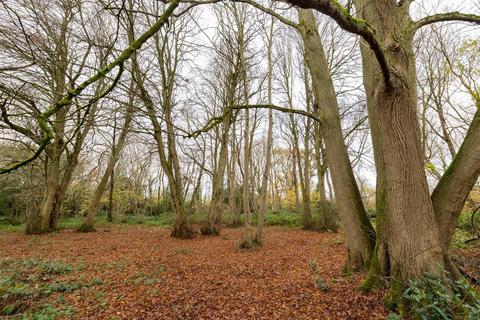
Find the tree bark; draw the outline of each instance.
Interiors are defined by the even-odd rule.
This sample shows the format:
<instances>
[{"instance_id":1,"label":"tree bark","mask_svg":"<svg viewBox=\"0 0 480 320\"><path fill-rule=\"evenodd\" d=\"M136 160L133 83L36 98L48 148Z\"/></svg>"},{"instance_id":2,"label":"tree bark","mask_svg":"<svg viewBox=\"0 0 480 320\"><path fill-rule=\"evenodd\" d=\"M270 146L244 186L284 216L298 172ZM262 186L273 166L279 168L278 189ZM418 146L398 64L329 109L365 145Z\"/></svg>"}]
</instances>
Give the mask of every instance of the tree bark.
<instances>
[{"instance_id":1,"label":"tree bark","mask_svg":"<svg viewBox=\"0 0 480 320\"><path fill-rule=\"evenodd\" d=\"M449 259L440 237L428 188L424 165L424 155L421 142L419 123L417 116L417 103L415 61L413 50L413 34L404 31L410 22L407 5L398 6L393 2L379 0L375 1L355 0L360 18L372 21L372 25L378 33L378 37L384 41L386 49L385 53L391 72L390 84L386 85L380 74L380 68L370 48L362 46L362 57L364 73L364 85L366 90L377 172L377 209L378 233L375 257L372 262L369 276L372 280L377 272L381 273L376 276L388 275L390 279L392 298L401 304L403 287L409 278L422 276L427 272L443 278L443 269L449 267ZM368 10L364 9L368 4Z\"/></svg>"},{"instance_id":2,"label":"tree bark","mask_svg":"<svg viewBox=\"0 0 480 320\"><path fill-rule=\"evenodd\" d=\"M312 10L297 9L301 23L299 29L304 42L306 60L311 73L314 97L320 109L321 131L326 146L325 150L327 162L331 171L334 191L339 214L344 231L348 252L348 259L347 266L357 269L363 269L368 266L374 249L375 233L367 217L353 173L344 140L340 120L338 104L326 57L318 31L316 21Z\"/></svg>"},{"instance_id":3,"label":"tree bark","mask_svg":"<svg viewBox=\"0 0 480 320\"><path fill-rule=\"evenodd\" d=\"M438 183L431 196L437 222L442 241L445 247L448 247L455 231L456 224L470 192L474 186L480 174L480 108L478 108L472 121L463 143L446 171Z\"/></svg>"}]
</instances>

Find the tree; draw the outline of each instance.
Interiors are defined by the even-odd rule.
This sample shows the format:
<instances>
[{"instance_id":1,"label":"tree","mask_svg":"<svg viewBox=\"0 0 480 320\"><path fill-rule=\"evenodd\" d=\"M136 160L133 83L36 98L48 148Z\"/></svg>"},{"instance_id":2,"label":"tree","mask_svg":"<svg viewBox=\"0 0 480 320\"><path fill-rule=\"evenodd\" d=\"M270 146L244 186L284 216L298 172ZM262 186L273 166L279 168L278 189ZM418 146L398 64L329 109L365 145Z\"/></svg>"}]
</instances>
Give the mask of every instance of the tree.
<instances>
[{"instance_id":1,"label":"tree","mask_svg":"<svg viewBox=\"0 0 480 320\"><path fill-rule=\"evenodd\" d=\"M12 21L5 21L2 34L4 38L2 42L11 63L24 65L21 69L4 68L6 74L15 71L14 81L0 85L1 89L11 100L10 106L23 109L33 118L40 118L39 113L50 105L59 103L66 88L79 78L84 69L90 67L87 63L89 56L99 65L110 52L101 47L106 41L104 30L100 28L92 31L86 29L91 26L78 19L84 9L84 3L73 1L63 1L50 6L43 2L36 4L44 8L43 14L32 4L21 4L26 10L20 14L10 14ZM44 196L38 210L31 213L26 228L26 233L42 233L56 229L56 222L61 210L66 192L71 182L85 140L94 124L98 101L91 100L83 106L79 105L85 101L77 101L76 109L69 105L55 112L50 133L58 138L49 144L33 130L29 124L22 124L24 119L12 117L6 107L2 107L2 118L11 130L34 142L46 151L45 174L46 178ZM6 11L12 13L20 3L2 3ZM85 43L86 49L75 42L74 37L92 38ZM105 89L105 83L100 80L93 92L94 96ZM81 26L82 34L73 34L73 26ZM23 25L27 21L31 21L29 27L14 29L18 25ZM53 12L57 12L61 21L57 24ZM33 100L28 97L35 92L39 99ZM7 33L7 28L13 31ZM39 121L40 128L44 128ZM97 21L93 19L92 25ZM42 72L46 77L42 78ZM73 130L68 129L73 126Z\"/></svg>"},{"instance_id":2,"label":"tree","mask_svg":"<svg viewBox=\"0 0 480 320\"><path fill-rule=\"evenodd\" d=\"M353 174L344 141L340 122L339 109L332 81L329 75L329 68L318 32L316 20L311 10L298 9L299 17L302 26L300 30L305 46L306 60L312 76L315 100L318 104L321 122L320 129L326 146L325 151L329 167L332 172L332 178L335 191L336 201L349 248L349 260L348 265L354 268L363 268L368 265L373 251L375 234L366 214Z\"/></svg>"},{"instance_id":3,"label":"tree","mask_svg":"<svg viewBox=\"0 0 480 320\"><path fill-rule=\"evenodd\" d=\"M160 69L160 80L161 85L158 92L158 99L166 129L164 130L158 116L158 110L152 96L153 90L148 90L145 79L150 79L141 71L137 52L133 56L133 75L139 91L139 95L147 110L147 114L153 126L153 136L155 140L162 167L167 176L173 208L174 221L172 236L180 238L191 238L194 232L188 223L183 188L183 184L179 158L176 146L175 128L173 122L173 114L175 87L175 82L178 76L178 70L183 54L182 50L184 47L189 28L187 19L177 19L166 28L151 35L154 41L154 53L156 61ZM134 40L134 22L131 14L129 20L129 39L132 44ZM129 6L132 7L132 1Z\"/></svg>"},{"instance_id":4,"label":"tree","mask_svg":"<svg viewBox=\"0 0 480 320\"><path fill-rule=\"evenodd\" d=\"M264 215L266 210L268 197L268 179L271 172L272 162L273 136L273 109L268 109L268 123L265 162L262 178L260 195L261 201L258 216L257 229L255 239L256 243L263 243L263 233ZM267 103L272 105L273 101L273 55L272 51L273 47L274 25L275 20L271 18L269 28L264 30L266 35L267 49Z\"/></svg>"},{"instance_id":5,"label":"tree","mask_svg":"<svg viewBox=\"0 0 480 320\"><path fill-rule=\"evenodd\" d=\"M135 85L132 78L128 95L129 95L127 103L126 101L124 122L119 135L118 141L114 142L107 166L99 183L96 188L87 210L86 220L82 226L80 226L79 231L86 232L94 231L94 218L99 206L101 198L105 192L108 182L113 179L113 173L115 165L117 162L126 140L132 121L134 110L134 98L135 96L134 91ZM112 210L112 195L111 193L110 198L109 210ZM113 188L111 184L111 192L113 192ZM111 219L111 212L109 217Z\"/></svg>"},{"instance_id":6,"label":"tree","mask_svg":"<svg viewBox=\"0 0 480 320\"><path fill-rule=\"evenodd\" d=\"M335 1L291 0L290 3L306 8L313 8L333 18L343 29L361 36L365 41L362 47L364 82L369 108L369 118L372 130L376 166L379 179L377 183L377 215L381 214L378 226L379 232L377 240L378 260L382 274L389 274L397 283L405 284L409 278L423 275L427 272L440 277L444 275L442 270L446 269L455 274L439 232L436 222L434 207L429 194L424 165L417 114L416 83L415 65L413 47L413 37L416 31L424 26L435 22L456 20L471 21L480 21L479 17L457 13L434 15L412 22L409 15L409 8L412 1L390 1L386 0L366 1L360 0L354 1L358 14L358 19L351 16L348 10ZM393 296L397 301L401 300L400 286L391 285ZM449 175L457 172L458 165L463 165L465 161L456 159ZM470 146L468 154L476 150ZM474 126L472 132L476 131Z\"/></svg>"}]
</instances>

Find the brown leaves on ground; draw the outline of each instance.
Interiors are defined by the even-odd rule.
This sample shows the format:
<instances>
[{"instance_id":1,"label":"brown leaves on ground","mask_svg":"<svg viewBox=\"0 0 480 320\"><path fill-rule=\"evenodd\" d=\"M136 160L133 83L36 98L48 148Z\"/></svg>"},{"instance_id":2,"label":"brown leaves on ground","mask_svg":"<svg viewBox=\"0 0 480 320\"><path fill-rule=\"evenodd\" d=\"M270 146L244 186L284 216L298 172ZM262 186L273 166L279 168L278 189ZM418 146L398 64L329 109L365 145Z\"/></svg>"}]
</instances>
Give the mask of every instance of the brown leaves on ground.
<instances>
[{"instance_id":1,"label":"brown leaves on ground","mask_svg":"<svg viewBox=\"0 0 480 320\"><path fill-rule=\"evenodd\" d=\"M48 298L55 307L61 304L73 307L73 318L80 319L385 319L388 313L382 304L383 292L363 294L354 291L363 276L358 274L343 276L341 272L346 256L341 234L324 234L293 229L267 228L264 246L249 250L240 250L237 246L242 230L224 229L219 237L200 237L190 240L180 240L169 237L170 232L165 229L130 226L121 228L114 228L110 231L85 234L68 231L42 236L26 236L19 234L0 234L0 246L2 250L2 259L18 259L33 258L41 260L63 261L75 267L73 272L59 276L60 280L90 283L96 279L102 279L93 286L84 285L70 292L52 294ZM319 276L327 288L318 289Z\"/></svg>"}]
</instances>

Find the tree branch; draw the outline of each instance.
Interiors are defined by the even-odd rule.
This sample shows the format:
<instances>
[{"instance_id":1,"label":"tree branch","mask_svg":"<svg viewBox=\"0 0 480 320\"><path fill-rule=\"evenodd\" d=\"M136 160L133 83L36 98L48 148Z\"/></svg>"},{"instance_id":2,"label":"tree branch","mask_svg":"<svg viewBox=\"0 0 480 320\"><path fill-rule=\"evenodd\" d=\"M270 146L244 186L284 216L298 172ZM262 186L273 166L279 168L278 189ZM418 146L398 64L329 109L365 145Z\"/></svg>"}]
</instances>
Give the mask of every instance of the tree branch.
<instances>
[{"instance_id":1,"label":"tree branch","mask_svg":"<svg viewBox=\"0 0 480 320\"><path fill-rule=\"evenodd\" d=\"M237 110L244 109L271 109L286 113L297 114L307 117L319 123L321 123L321 121L318 117L311 113L303 110L286 108L278 106L271 104L257 104L253 105L234 106L231 108Z\"/></svg>"},{"instance_id":2,"label":"tree branch","mask_svg":"<svg viewBox=\"0 0 480 320\"><path fill-rule=\"evenodd\" d=\"M105 93L100 95L98 99L94 98L90 101L96 101L103 96L110 92L118 81L123 71L123 64L147 41L165 25L177 6L178 6L181 0L173 0L161 16L149 29L122 51L120 55L112 62L102 68L91 77L75 87L68 90L66 94L56 103L47 110L37 116L37 121L44 134L41 145L32 157L14 165L4 168L0 168L0 174L8 173L36 159L54 137L53 131L48 123L48 118L63 108L72 104L73 99L81 94L87 87L103 78L114 69L119 67L119 74L114 80L113 86L108 89Z\"/></svg>"},{"instance_id":3,"label":"tree branch","mask_svg":"<svg viewBox=\"0 0 480 320\"><path fill-rule=\"evenodd\" d=\"M387 88L392 88L391 75L386 56L384 52L384 48L378 39L375 29L365 20L356 18L349 14L346 8L345 8L336 0L284 0L289 3L305 9L314 9L334 19L341 28L351 33L359 35L368 43L370 48L374 53L378 62Z\"/></svg>"},{"instance_id":4,"label":"tree branch","mask_svg":"<svg viewBox=\"0 0 480 320\"><path fill-rule=\"evenodd\" d=\"M256 104L252 105L247 105L233 106L226 108L220 116L212 117L203 128L197 130L191 133L186 136L188 138L194 138L198 137L202 133L207 132L215 127L220 124L223 120L232 110L251 109L271 109L279 111L286 113L290 113L297 114L310 118L319 123L321 123L320 119L313 114L309 112L301 110L295 109L286 108L278 106L271 104Z\"/></svg>"},{"instance_id":5,"label":"tree branch","mask_svg":"<svg viewBox=\"0 0 480 320\"><path fill-rule=\"evenodd\" d=\"M460 21L473 23L480 24L480 16L472 14L466 14L458 12L451 12L447 13L437 14L423 18L413 23L409 26L407 31L412 32L412 33L424 26L435 23L441 22L456 21Z\"/></svg>"},{"instance_id":6,"label":"tree branch","mask_svg":"<svg viewBox=\"0 0 480 320\"><path fill-rule=\"evenodd\" d=\"M274 17L280 21L281 22L296 29L300 28L299 27L299 24L284 17L273 10L269 8L263 6L256 2L252 0L234 0L235 2L239 2L246 3L270 15Z\"/></svg>"}]
</instances>

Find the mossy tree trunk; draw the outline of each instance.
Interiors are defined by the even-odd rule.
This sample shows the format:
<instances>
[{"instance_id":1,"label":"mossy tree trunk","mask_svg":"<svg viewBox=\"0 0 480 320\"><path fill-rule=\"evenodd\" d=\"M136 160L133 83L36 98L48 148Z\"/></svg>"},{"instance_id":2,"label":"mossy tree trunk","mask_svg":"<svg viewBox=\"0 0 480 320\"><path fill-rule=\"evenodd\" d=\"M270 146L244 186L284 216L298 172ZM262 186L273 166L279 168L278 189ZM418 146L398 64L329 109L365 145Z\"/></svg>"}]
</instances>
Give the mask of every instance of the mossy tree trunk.
<instances>
[{"instance_id":1,"label":"mossy tree trunk","mask_svg":"<svg viewBox=\"0 0 480 320\"><path fill-rule=\"evenodd\" d=\"M442 242L427 184L417 111L415 59L413 51L413 34L406 31L411 21L408 14L408 4L398 5L392 2L356 0L355 4L359 8L365 8L368 4L369 10L359 10L360 17L371 21L380 39L384 40L386 57L391 74L390 83L387 85L381 75L380 67L371 49L362 43L362 54L364 77L377 173L377 242L370 270L362 289L369 289L379 285L384 276L388 276L392 295L396 302L401 303L401 290L409 278L422 276L427 272L440 277L444 276L443 271L451 266L446 248Z\"/></svg>"}]
</instances>

